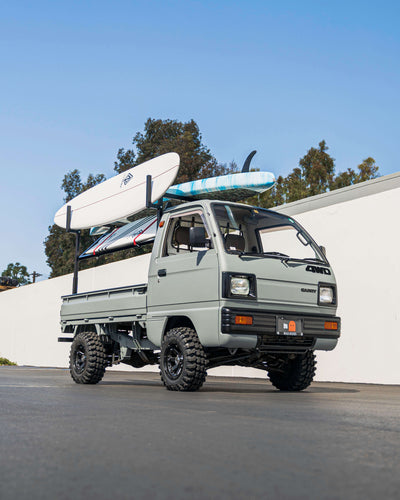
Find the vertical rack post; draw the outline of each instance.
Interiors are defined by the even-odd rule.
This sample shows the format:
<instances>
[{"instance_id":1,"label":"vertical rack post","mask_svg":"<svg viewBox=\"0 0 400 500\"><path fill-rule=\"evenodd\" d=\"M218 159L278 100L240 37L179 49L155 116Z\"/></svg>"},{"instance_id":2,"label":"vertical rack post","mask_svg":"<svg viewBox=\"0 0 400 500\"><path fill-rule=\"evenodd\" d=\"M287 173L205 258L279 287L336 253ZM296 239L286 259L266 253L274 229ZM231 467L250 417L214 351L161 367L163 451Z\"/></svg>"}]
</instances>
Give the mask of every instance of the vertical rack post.
<instances>
[{"instance_id":1,"label":"vertical rack post","mask_svg":"<svg viewBox=\"0 0 400 500\"><path fill-rule=\"evenodd\" d=\"M75 241L75 253L74 268L73 285L72 294L77 294L78 286L78 282L79 262L78 258L79 256L79 252L80 242L81 232L79 231L75 231L76 240Z\"/></svg>"},{"instance_id":2,"label":"vertical rack post","mask_svg":"<svg viewBox=\"0 0 400 500\"><path fill-rule=\"evenodd\" d=\"M146 208L153 208L157 209L157 227L156 229L157 231L163 214L163 205L162 198L156 203L152 203L151 199L152 195L152 176L147 174L146 179Z\"/></svg>"},{"instance_id":3,"label":"vertical rack post","mask_svg":"<svg viewBox=\"0 0 400 500\"><path fill-rule=\"evenodd\" d=\"M153 205L151 201L152 187L152 177L151 175L147 175L146 178L146 208L152 208Z\"/></svg>"},{"instance_id":4,"label":"vertical rack post","mask_svg":"<svg viewBox=\"0 0 400 500\"><path fill-rule=\"evenodd\" d=\"M79 258L78 260L79 255L79 251L81 234L81 230L71 230L71 222L72 210L70 205L67 206L66 225L66 231L70 233L75 233L75 247L74 266L73 283L72 290L72 294L77 294L78 286Z\"/></svg>"}]
</instances>

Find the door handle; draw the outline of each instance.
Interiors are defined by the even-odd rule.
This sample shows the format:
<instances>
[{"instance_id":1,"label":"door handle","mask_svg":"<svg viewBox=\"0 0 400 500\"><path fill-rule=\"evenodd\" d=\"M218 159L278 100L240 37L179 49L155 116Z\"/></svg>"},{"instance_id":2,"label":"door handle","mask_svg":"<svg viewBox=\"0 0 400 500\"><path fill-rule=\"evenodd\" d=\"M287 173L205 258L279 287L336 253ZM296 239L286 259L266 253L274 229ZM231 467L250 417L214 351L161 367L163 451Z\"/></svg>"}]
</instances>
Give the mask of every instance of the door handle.
<instances>
[{"instance_id":1,"label":"door handle","mask_svg":"<svg viewBox=\"0 0 400 500\"><path fill-rule=\"evenodd\" d=\"M166 269L159 269L157 273L159 277L164 277L168 274L167 273Z\"/></svg>"}]
</instances>

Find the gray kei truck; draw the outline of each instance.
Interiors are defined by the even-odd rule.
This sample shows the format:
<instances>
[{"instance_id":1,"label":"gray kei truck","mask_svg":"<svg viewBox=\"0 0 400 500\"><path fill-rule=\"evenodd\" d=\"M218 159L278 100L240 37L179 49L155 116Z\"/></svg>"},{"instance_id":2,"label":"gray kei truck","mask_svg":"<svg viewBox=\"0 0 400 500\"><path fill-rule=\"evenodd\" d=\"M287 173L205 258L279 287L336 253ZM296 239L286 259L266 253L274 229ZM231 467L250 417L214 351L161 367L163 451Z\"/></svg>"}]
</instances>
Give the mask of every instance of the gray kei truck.
<instances>
[{"instance_id":1,"label":"gray kei truck","mask_svg":"<svg viewBox=\"0 0 400 500\"><path fill-rule=\"evenodd\" d=\"M309 386L315 374L316 361L314 351L335 349L340 333L340 319L336 315L338 299L336 281L323 247L318 246L309 234L292 218L276 212L243 204L218 201L203 200L181 204L164 212L159 223L152 251L147 283L69 295L62 297L61 320L62 334L58 340L72 342L70 354L70 373L75 383L94 384L101 380L107 367L121 362L137 368L159 363L161 379L168 391L196 391L204 384L208 369L224 365L236 365L266 370L272 384L282 391L301 391Z\"/></svg>"}]
</instances>

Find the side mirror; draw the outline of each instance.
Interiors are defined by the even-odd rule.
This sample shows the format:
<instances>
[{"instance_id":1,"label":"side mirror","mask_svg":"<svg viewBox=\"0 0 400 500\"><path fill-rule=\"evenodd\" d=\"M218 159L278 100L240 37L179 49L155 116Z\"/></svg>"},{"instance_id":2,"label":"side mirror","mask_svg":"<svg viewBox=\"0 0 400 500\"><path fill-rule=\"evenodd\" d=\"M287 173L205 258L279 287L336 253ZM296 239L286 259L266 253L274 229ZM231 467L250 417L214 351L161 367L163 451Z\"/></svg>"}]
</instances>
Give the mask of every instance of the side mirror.
<instances>
[{"instance_id":1,"label":"side mirror","mask_svg":"<svg viewBox=\"0 0 400 500\"><path fill-rule=\"evenodd\" d=\"M191 247L198 247L202 248L207 246L206 241L205 227L190 227L189 232L189 242Z\"/></svg>"},{"instance_id":2,"label":"side mirror","mask_svg":"<svg viewBox=\"0 0 400 500\"><path fill-rule=\"evenodd\" d=\"M90 229L90 236L100 236L105 234L110 230L110 226L96 226L91 228Z\"/></svg>"},{"instance_id":3,"label":"side mirror","mask_svg":"<svg viewBox=\"0 0 400 500\"><path fill-rule=\"evenodd\" d=\"M326 257L326 248L323 246L319 246L320 249L324 256Z\"/></svg>"}]
</instances>

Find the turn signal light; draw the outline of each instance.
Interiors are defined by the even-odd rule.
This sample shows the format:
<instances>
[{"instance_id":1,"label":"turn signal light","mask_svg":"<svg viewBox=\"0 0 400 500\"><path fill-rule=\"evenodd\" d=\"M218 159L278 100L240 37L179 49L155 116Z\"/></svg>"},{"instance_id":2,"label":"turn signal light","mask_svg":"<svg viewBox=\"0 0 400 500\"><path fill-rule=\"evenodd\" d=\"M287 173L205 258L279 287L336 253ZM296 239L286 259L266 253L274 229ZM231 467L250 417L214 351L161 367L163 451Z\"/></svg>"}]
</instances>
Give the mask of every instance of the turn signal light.
<instances>
[{"instance_id":1,"label":"turn signal light","mask_svg":"<svg viewBox=\"0 0 400 500\"><path fill-rule=\"evenodd\" d=\"M236 315L235 320L235 324L240 325L251 325L253 324L253 320L252 316L246 316Z\"/></svg>"},{"instance_id":2,"label":"turn signal light","mask_svg":"<svg viewBox=\"0 0 400 500\"><path fill-rule=\"evenodd\" d=\"M161 221L159 224L159 228L162 228L164 226L165 222L166 221Z\"/></svg>"},{"instance_id":3,"label":"turn signal light","mask_svg":"<svg viewBox=\"0 0 400 500\"><path fill-rule=\"evenodd\" d=\"M336 322L332 322L326 321L325 324L325 329L328 330L338 330L338 323Z\"/></svg>"}]
</instances>

